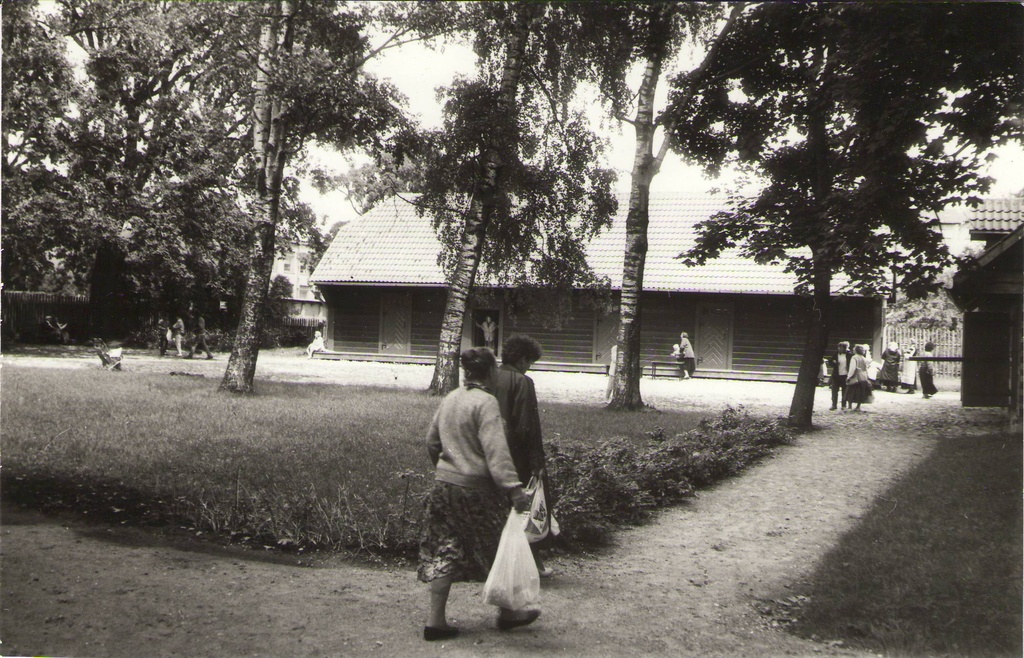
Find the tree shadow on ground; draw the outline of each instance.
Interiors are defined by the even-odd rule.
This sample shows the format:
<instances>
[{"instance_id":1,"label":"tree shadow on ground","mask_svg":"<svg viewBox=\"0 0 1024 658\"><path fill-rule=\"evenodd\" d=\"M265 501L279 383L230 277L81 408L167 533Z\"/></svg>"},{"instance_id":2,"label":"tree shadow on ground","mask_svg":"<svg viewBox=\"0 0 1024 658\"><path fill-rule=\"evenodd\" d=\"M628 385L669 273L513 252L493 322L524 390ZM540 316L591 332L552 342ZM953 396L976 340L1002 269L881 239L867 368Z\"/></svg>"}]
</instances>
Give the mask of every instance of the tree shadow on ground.
<instances>
[{"instance_id":1,"label":"tree shadow on ground","mask_svg":"<svg viewBox=\"0 0 1024 658\"><path fill-rule=\"evenodd\" d=\"M933 453L881 496L857 526L826 555L807 584L798 589L800 596L788 602L791 629L801 636L840 641L890 656L1022 656L1022 567L1021 476L1022 444L1019 435L1002 434L982 437L947 437L940 439Z\"/></svg>"}]
</instances>

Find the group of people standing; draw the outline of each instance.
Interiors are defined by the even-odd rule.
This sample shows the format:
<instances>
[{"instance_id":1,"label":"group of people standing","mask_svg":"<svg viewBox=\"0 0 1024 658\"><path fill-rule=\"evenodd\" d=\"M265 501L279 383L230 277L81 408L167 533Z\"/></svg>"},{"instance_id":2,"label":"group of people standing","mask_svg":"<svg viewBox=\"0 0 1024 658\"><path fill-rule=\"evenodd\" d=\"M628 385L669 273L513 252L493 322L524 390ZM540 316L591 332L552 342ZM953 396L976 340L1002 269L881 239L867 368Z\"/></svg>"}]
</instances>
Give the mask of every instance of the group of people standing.
<instances>
[{"instance_id":1,"label":"group of people standing","mask_svg":"<svg viewBox=\"0 0 1024 658\"><path fill-rule=\"evenodd\" d=\"M934 369L928 359L935 356L935 343L928 341L920 354L914 344L902 351L897 342L891 342L880 356L880 365L871 361L870 348L866 345L854 345L852 351L849 341L838 342L837 351L826 360L831 392L831 411L839 408L859 411L862 404L873 402L873 391L876 386L891 393L902 387L909 394L915 393L919 379L924 398L928 399L937 393L934 381Z\"/></svg>"},{"instance_id":2,"label":"group of people standing","mask_svg":"<svg viewBox=\"0 0 1024 658\"><path fill-rule=\"evenodd\" d=\"M490 347L477 347L465 350L460 355L464 384L443 399L427 431L427 450L435 469L435 485L426 498L419 554L418 579L430 586L430 605L423 636L427 642L457 637L459 630L447 622L446 607L453 582L485 580L493 562L510 505L520 512L529 510L530 498L523 489L531 477L543 482L545 493L550 492L534 382L526 373L542 356L541 346L530 336L514 335L503 341L501 367ZM540 615L540 610L498 608L497 629L507 630L533 623ZM544 542L531 544L540 577L553 576L553 571L545 567L538 551ZM550 499L544 502L550 513Z\"/></svg>"}]
</instances>

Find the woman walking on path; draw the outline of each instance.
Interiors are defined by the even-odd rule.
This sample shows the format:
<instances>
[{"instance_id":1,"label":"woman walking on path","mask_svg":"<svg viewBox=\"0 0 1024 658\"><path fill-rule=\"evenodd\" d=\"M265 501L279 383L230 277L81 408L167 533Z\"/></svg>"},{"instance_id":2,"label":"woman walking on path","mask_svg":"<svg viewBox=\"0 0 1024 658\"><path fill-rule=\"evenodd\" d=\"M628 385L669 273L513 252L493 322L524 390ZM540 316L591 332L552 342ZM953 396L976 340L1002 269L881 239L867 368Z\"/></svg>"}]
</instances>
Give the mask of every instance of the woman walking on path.
<instances>
[{"instance_id":1,"label":"woman walking on path","mask_svg":"<svg viewBox=\"0 0 1024 658\"><path fill-rule=\"evenodd\" d=\"M846 399L852 411L861 411L861 403L872 403L872 388L867 373L868 364L865 355L866 350L861 344L854 347L854 354L850 361L847 379L847 386Z\"/></svg>"},{"instance_id":2,"label":"woman walking on path","mask_svg":"<svg viewBox=\"0 0 1024 658\"><path fill-rule=\"evenodd\" d=\"M930 341L924 345L924 350L921 354L922 361L920 363L919 371L923 396L924 399L928 399L937 393L938 391L934 383L934 374L933 367L930 362L926 358L934 356L935 344Z\"/></svg>"},{"instance_id":3,"label":"woman walking on path","mask_svg":"<svg viewBox=\"0 0 1024 658\"><path fill-rule=\"evenodd\" d=\"M458 636L458 629L448 624L445 610L453 582L486 580L499 543L510 500L518 512L528 511L530 502L518 478L509 450L498 403L489 388L496 369L495 355L488 348L471 348L460 354L465 384L447 395L434 416L427 434L428 454L436 468L435 485L427 497L419 553L418 579L430 585L430 608L423 638L429 642ZM531 623L541 614L538 610L512 610L499 608L498 629L505 630Z\"/></svg>"},{"instance_id":4,"label":"woman walking on path","mask_svg":"<svg viewBox=\"0 0 1024 658\"><path fill-rule=\"evenodd\" d=\"M878 375L878 381L885 390L889 392L895 392L900 382L900 369L902 358L898 343L894 341L889 343L888 347L879 355L883 365Z\"/></svg>"}]
</instances>

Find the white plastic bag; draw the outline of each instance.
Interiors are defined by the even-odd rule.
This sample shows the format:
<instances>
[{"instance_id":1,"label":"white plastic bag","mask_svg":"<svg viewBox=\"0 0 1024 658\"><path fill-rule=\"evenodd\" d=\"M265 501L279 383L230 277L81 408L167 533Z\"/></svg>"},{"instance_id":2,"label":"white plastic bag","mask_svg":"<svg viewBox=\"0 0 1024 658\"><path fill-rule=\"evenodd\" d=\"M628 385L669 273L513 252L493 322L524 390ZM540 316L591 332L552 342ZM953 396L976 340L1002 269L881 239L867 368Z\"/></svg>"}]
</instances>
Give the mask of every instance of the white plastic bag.
<instances>
[{"instance_id":1,"label":"white plastic bag","mask_svg":"<svg viewBox=\"0 0 1024 658\"><path fill-rule=\"evenodd\" d=\"M537 600L540 590L540 578L529 544L523 529L527 518L527 513L518 513L512 508L503 530L496 555L483 589L484 601L490 604L512 610L518 610Z\"/></svg>"},{"instance_id":2,"label":"white plastic bag","mask_svg":"<svg viewBox=\"0 0 1024 658\"><path fill-rule=\"evenodd\" d=\"M547 506L545 492L542 480L532 476L524 492L531 496L531 506L529 516L524 531L530 544L541 541L550 534L556 536L560 533L559 526Z\"/></svg>"}]
</instances>

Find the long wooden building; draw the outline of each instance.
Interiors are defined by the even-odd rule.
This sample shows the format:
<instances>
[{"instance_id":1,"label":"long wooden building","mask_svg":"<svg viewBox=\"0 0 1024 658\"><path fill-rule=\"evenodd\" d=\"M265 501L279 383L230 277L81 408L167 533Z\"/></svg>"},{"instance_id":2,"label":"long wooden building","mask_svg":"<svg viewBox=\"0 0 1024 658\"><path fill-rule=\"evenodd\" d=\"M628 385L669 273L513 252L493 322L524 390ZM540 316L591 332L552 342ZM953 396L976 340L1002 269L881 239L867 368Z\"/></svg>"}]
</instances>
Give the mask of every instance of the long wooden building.
<instances>
[{"instance_id":1,"label":"long wooden building","mask_svg":"<svg viewBox=\"0 0 1024 658\"><path fill-rule=\"evenodd\" d=\"M780 266L760 265L731 251L701 267L689 267L676 257L694 244L695 225L725 207L722 198L654 198L650 202L649 246L645 268L641 336L645 372L652 373L651 363L670 360L670 352L681 331L688 331L698 358L697 376L794 382L803 350L811 300L794 294L795 278ZM411 202L395 196L339 231L312 276L327 304L326 342L333 358L432 363L436 353L447 292L445 275L438 264L439 242L428 218L420 218ZM613 225L595 238L588 247L588 263L610 283L611 297L605 305L593 305L582 293L574 300L570 319L554 327L539 313L512 306L500 288L479 284L465 323L463 346L484 345L483 325L488 317L497 324L496 344L512 333L532 334L544 347L545 356L534 368L605 372L617 332L625 236L626 199L622 199ZM876 298L837 296L834 339L870 344L874 354L880 353L884 302Z\"/></svg>"}]
</instances>

